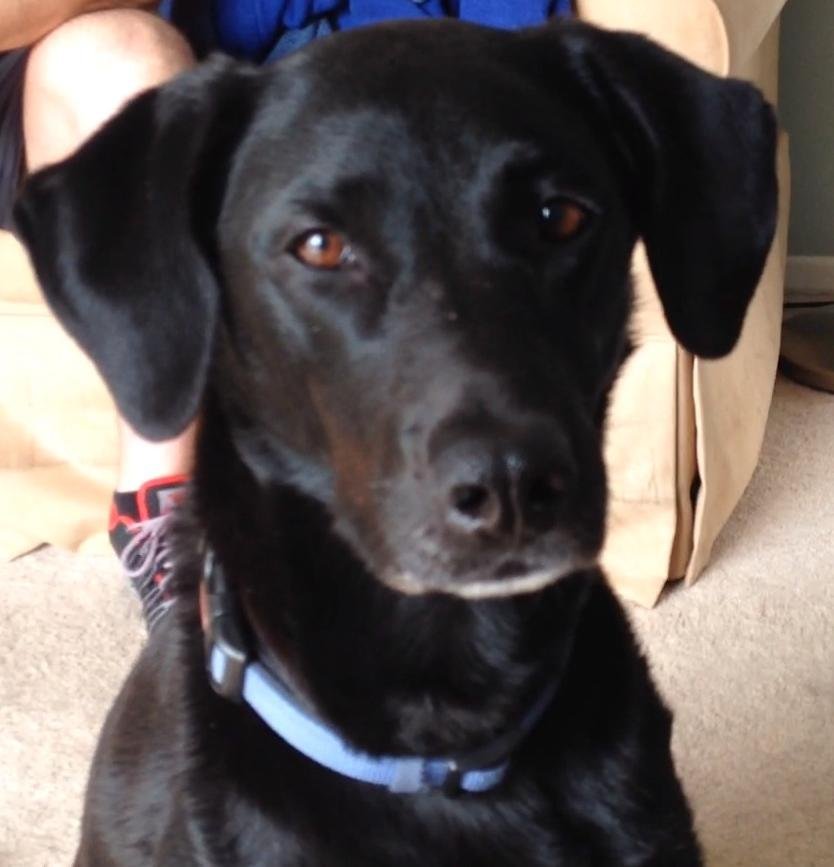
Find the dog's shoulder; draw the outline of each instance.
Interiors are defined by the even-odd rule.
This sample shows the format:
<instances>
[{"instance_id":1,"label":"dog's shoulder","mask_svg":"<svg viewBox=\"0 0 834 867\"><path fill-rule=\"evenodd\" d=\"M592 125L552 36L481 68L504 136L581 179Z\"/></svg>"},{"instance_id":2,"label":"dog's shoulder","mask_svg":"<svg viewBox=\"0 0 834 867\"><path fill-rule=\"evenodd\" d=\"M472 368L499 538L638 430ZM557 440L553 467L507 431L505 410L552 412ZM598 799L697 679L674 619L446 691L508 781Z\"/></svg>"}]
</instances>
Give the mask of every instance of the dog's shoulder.
<instances>
[{"instance_id":1,"label":"dog's shoulder","mask_svg":"<svg viewBox=\"0 0 834 867\"><path fill-rule=\"evenodd\" d=\"M545 742L539 741L539 750L558 744L558 759L552 762L543 783L554 806L572 823L595 825L597 839L603 842L613 863L650 863L649 853L677 852L679 867L699 864L690 808L677 780L670 750L673 718L655 684L622 604L602 578L594 585L577 628L571 662L549 718Z\"/></svg>"},{"instance_id":2,"label":"dog's shoulder","mask_svg":"<svg viewBox=\"0 0 834 867\"><path fill-rule=\"evenodd\" d=\"M172 827L177 826L177 839L187 840L187 827L180 820L188 737L187 712L183 679L185 671L180 664L179 626L174 616L164 619L141 651L105 720L91 769L83 820L83 845L79 853L79 864L147 865L149 856L170 833Z\"/></svg>"}]
</instances>

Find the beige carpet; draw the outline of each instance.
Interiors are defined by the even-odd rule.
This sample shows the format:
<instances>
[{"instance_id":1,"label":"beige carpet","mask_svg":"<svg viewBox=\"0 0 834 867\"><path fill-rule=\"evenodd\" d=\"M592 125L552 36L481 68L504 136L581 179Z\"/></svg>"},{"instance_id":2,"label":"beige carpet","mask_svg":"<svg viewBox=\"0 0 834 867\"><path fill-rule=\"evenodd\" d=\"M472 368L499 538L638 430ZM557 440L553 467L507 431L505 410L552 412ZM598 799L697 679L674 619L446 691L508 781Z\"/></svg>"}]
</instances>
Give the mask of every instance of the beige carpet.
<instances>
[{"instance_id":1,"label":"beige carpet","mask_svg":"<svg viewBox=\"0 0 834 867\"><path fill-rule=\"evenodd\" d=\"M696 809L698 825L712 867L834 867L834 398L779 382L761 465L746 497L719 542L712 566L692 590L672 589L653 612L634 610L634 619L645 640L658 680L677 712L676 744L679 766ZM136 609L111 560L83 559L49 549L0 568L0 866L5 867L58 867L71 863L86 769L101 719L143 638Z\"/></svg>"}]
</instances>

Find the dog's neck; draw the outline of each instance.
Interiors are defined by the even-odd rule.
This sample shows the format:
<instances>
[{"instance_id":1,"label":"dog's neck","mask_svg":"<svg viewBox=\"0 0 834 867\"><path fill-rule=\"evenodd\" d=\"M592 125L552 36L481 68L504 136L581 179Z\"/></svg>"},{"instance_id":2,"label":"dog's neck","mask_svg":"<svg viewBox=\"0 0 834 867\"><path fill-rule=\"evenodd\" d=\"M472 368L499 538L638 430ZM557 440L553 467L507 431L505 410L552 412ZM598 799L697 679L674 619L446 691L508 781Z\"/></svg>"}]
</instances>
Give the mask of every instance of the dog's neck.
<instances>
[{"instance_id":1,"label":"dog's neck","mask_svg":"<svg viewBox=\"0 0 834 867\"><path fill-rule=\"evenodd\" d=\"M212 473L196 474L197 513L202 501L230 503L229 511L214 509L198 518L237 592L243 613L262 658L293 689L300 705L326 721L361 749L374 754L444 754L474 749L487 744L517 723L548 683L559 677L570 651L578 612L595 577L590 574L573 575L538 593L515 598L474 602L438 595L414 598L397 593L372 577L332 527L330 518L320 505L286 485L259 486L237 459L227 439L211 443ZM203 499L204 485L220 486Z\"/></svg>"},{"instance_id":2,"label":"dog's neck","mask_svg":"<svg viewBox=\"0 0 834 867\"><path fill-rule=\"evenodd\" d=\"M559 679L555 676L545 683L531 706L490 744L446 756L404 755L368 755L358 751L335 730L319 719L311 708L302 707L303 696L288 685L286 676L277 675L277 668L288 668L264 646L253 648L234 592L213 550L206 544L199 595L201 624L204 635L208 677L215 691L223 698L248 705L274 733L313 761L348 778L374 784L399 793L442 791L452 794L490 791L502 782L515 752L546 714L559 687Z\"/></svg>"}]
</instances>

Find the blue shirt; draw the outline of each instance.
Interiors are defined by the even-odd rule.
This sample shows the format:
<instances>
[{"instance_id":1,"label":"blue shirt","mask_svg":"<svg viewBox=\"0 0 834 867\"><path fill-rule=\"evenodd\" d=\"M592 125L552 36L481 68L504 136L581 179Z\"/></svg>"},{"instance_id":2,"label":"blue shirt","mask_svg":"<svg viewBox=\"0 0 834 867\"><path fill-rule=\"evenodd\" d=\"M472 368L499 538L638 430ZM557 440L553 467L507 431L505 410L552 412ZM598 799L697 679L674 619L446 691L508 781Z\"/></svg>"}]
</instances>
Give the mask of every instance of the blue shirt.
<instances>
[{"instance_id":1,"label":"blue shirt","mask_svg":"<svg viewBox=\"0 0 834 867\"><path fill-rule=\"evenodd\" d=\"M451 17L487 26L510 29L540 24L554 15L571 14L571 0L207 0L185 3L180 0L161 0L160 12L179 26L203 50L217 48L238 57L259 62L268 62L292 51L309 41L337 30L344 30L387 20Z\"/></svg>"}]
</instances>

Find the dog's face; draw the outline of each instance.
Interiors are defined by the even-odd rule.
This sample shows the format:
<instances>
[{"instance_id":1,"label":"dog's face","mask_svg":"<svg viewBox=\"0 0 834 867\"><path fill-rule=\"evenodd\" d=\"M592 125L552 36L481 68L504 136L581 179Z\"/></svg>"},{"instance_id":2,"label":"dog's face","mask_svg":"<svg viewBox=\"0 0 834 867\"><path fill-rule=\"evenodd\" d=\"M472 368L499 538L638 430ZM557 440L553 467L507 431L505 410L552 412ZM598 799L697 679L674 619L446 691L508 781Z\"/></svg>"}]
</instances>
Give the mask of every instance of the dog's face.
<instances>
[{"instance_id":1,"label":"dog's face","mask_svg":"<svg viewBox=\"0 0 834 867\"><path fill-rule=\"evenodd\" d=\"M257 118L257 130L238 153L221 217L218 258L228 291L222 392L257 433L257 444L241 437L241 446L267 482L291 470L296 485L327 504L340 530L380 578L410 593L438 587L472 595L532 586L592 561L599 547L604 517L604 484L598 428L602 404L623 349L628 295L627 265L636 234L615 169L581 113L541 88L520 86L517 68L481 55L460 58L464 73L450 78L448 67L428 65L410 48L395 65L384 55L342 59L356 71L345 78L341 67L305 56L268 83L261 100L276 109ZM298 92L286 98L287 78Z\"/></svg>"},{"instance_id":2,"label":"dog's face","mask_svg":"<svg viewBox=\"0 0 834 867\"><path fill-rule=\"evenodd\" d=\"M627 348L630 255L637 236L643 236L670 326L689 349L713 357L731 349L769 246L775 218L772 117L752 87L711 78L641 39L571 24L512 34L444 22L384 26L327 39L263 73L217 61L135 102L71 160L35 178L18 211L18 221L54 309L99 365L127 419L148 436L172 436L195 414L207 387L220 397L240 455L263 485L288 484L327 506L338 532L379 579L407 593L441 590L472 597L535 589L594 560L602 541L605 495L600 436L607 395Z\"/></svg>"}]
</instances>

